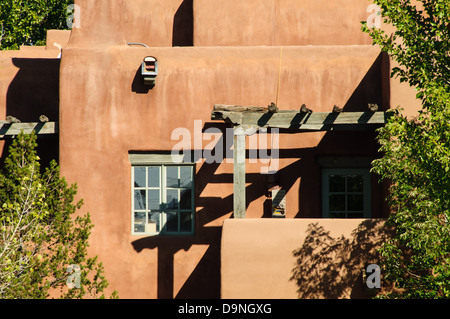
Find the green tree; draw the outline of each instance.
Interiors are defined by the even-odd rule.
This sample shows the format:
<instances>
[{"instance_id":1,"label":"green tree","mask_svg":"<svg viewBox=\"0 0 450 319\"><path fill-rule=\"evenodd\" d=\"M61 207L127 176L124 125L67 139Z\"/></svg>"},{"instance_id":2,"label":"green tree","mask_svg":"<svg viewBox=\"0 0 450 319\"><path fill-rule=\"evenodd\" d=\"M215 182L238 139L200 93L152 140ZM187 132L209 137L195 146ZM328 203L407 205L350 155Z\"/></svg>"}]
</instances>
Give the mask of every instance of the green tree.
<instances>
[{"instance_id":1,"label":"green tree","mask_svg":"<svg viewBox=\"0 0 450 319\"><path fill-rule=\"evenodd\" d=\"M416 117L406 117L400 108L396 108L385 127L379 129L378 139L382 158L374 161L372 170L386 180L391 181L389 201L393 211L388 220L388 225L394 226L395 234L380 250L382 258L382 272L385 280L395 284L399 291L384 296L395 298L450 298L450 95L450 0L424 0L420 1L398 0L374 0L381 10L383 22L394 27L393 34L381 28L371 28L363 21L363 31L368 33L373 39L373 43L385 51L398 63L398 67L393 68L391 76L398 77L401 82L406 82L417 90L417 97L422 103Z\"/></svg>"},{"instance_id":2,"label":"green tree","mask_svg":"<svg viewBox=\"0 0 450 319\"><path fill-rule=\"evenodd\" d=\"M46 31L50 29L67 29L67 25L66 20L68 16L67 9L68 5L73 4L73 0L0 0L0 49L10 49L15 50L19 49L21 45L45 45Z\"/></svg>"},{"instance_id":3,"label":"green tree","mask_svg":"<svg viewBox=\"0 0 450 319\"><path fill-rule=\"evenodd\" d=\"M54 161L42 171L36 151L36 134L22 134L13 140L0 175L0 298L44 298L56 296L64 298L82 298L88 296L98 298L104 297L103 291L108 285L102 265L95 257L87 257L88 239L93 226L89 214L75 217L74 213L81 207L82 201L75 203L76 185L69 186L63 177L61 178L58 165ZM112 297L118 296L114 292Z\"/></svg>"}]
</instances>

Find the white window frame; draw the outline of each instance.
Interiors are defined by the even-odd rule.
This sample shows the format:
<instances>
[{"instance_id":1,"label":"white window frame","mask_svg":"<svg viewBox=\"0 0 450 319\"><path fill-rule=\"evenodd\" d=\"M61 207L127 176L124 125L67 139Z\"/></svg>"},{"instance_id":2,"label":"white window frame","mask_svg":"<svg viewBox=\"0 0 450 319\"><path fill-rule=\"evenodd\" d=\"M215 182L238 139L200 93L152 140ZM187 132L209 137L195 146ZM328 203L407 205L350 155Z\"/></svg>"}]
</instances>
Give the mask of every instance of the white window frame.
<instances>
[{"instance_id":1,"label":"white window frame","mask_svg":"<svg viewBox=\"0 0 450 319\"><path fill-rule=\"evenodd\" d=\"M129 154L129 158L131 163L131 229L132 235L193 235L195 228L195 164L189 159L182 157L169 154L147 154L139 153L137 154ZM163 199L167 199L167 190L171 188L166 186L166 177L167 167L182 167L190 167L192 171L191 196L191 209L181 209L180 207L176 209L168 209ZM153 189L160 189L160 202L162 206L159 210L159 219L160 231L152 231L148 229L149 223L149 214L151 211L146 202L145 209L141 210L135 210L135 190L145 190L146 194L146 200L148 200L148 190ZM135 178L135 167L159 167L159 187L150 187L148 181L148 175L146 172L146 186L136 188L134 184ZM178 231L171 231L167 230L167 216L169 212L176 212L178 220ZM135 231L135 212L145 213L145 231L141 232ZM188 231L181 231L180 213L191 213L191 229Z\"/></svg>"},{"instance_id":2,"label":"white window frame","mask_svg":"<svg viewBox=\"0 0 450 319\"><path fill-rule=\"evenodd\" d=\"M364 203L363 218L371 218L372 215L371 210L371 198L372 194L371 187L371 179L370 172L368 168L322 168L322 218L330 218L329 203L329 175L359 175L363 176L363 199ZM348 216L349 211L348 211L346 206L345 210L346 218L353 218ZM347 197L347 190L344 191Z\"/></svg>"}]
</instances>

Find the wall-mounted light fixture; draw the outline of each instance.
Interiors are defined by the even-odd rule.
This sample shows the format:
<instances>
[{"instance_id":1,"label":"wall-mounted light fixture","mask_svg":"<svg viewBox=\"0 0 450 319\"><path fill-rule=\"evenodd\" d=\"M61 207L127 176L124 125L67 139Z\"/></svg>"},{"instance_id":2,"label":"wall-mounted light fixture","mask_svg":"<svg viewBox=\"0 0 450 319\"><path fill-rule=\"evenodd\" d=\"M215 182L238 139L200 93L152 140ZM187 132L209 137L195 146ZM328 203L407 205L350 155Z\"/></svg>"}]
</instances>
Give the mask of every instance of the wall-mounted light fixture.
<instances>
[{"instance_id":1,"label":"wall-mounted light fixture","mask_svg":"<svg viewBox=\"0 0 450 319\"><path fill-rule=\"evenodd\" d=\"M155 86L156 78L158 71L158 63L156 58L151 56L147 56L142 63L141 68L141 73L143 77L144 80L144 84L153 87Z\"/></svg>"},{"instance_id":2,"label":"wall-mounted light fixture","mask_svg":"<svg viewBox=\"0 0 450 319\"><path fill-rule=\"evenodd\" d=\"M272 217L275 218L285 218L286 216L286 192L285 190L277 189L273 189L271 190L272 196Z\"/></svg>"}]
</instances>

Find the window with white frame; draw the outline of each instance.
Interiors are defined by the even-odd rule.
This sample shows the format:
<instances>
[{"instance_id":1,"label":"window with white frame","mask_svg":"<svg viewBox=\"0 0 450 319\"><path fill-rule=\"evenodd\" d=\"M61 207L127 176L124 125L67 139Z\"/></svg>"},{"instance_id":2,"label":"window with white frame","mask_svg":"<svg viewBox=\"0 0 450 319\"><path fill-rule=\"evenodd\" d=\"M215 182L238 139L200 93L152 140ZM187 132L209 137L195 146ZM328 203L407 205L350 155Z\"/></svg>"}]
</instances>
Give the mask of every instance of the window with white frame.
<instances>
[{"instance_id":1,"label":"window with white frame","mask_svg":"<svg viewBox=\"0 0 450 319\"><path fill-rule=\"evenodd\" d=\"M370 173L368 169L360 168L356 169L344 168L328 168L322 170L322 216L326 218L367 218L371 217L371 192Z\"/></svg>"},{"instance_id":2,"label":"window with white frame","mask_svg":"<svg viewBox=\"0 0 450 319\"><path fill-rule=\"evenodd\" d=\"M156 160L148 163L132 164L132 233L137 235L144 234L154 235L159 234L192 234L194 230L194 164L176 164L164 157L163 163L161 163L161 156L156 156Z\"/></svg>"}]
</instances>

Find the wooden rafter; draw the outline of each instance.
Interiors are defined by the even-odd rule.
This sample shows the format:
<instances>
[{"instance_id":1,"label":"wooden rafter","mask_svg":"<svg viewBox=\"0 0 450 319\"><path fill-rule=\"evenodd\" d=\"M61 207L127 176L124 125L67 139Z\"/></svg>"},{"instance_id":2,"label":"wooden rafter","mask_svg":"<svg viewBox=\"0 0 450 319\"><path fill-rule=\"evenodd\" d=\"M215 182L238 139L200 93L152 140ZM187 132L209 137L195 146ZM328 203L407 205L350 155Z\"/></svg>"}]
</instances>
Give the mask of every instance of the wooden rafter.
<instances>
[{"instance_id":1,"label":"wooden rafter","mask_svg":"<svg viewBox=\"0 0 450 319\"><path fill-rule=\"evenodd\" d=\"M56 122L32 122L14 123L10 123L6 121L0 121L0 138L15 136L19 134L22 131L27 134L29 134L33 131L38 135L46 135L57 134L58 130Z\"/></svg>"}]
</instances>

